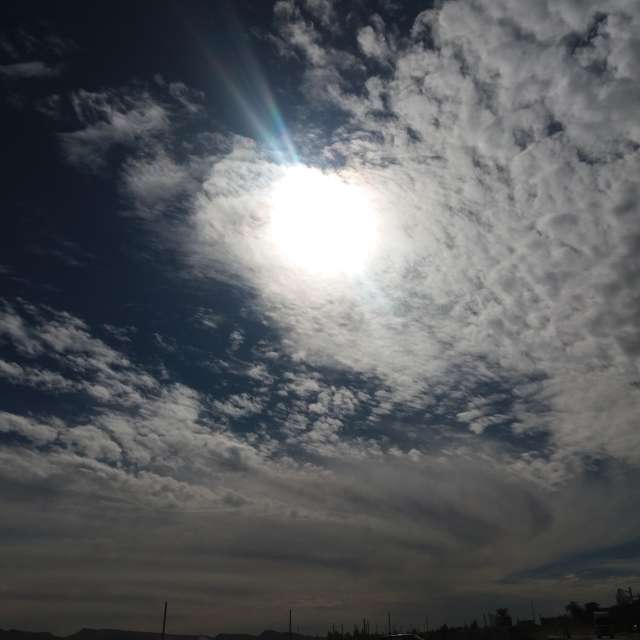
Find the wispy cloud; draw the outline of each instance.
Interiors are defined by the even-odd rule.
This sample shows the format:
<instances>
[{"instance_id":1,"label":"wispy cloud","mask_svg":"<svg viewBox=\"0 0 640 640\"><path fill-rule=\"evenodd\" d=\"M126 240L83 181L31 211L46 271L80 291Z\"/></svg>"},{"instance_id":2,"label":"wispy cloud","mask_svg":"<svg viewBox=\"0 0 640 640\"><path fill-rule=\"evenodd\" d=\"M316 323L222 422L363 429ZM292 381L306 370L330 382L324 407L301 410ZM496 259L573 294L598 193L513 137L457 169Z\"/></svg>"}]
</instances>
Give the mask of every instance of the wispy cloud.
<instances>
[{"instance_id":1,"label":"wispy cloud","mask_svg":"<svg viewBox=\"0 0 640 640\"><path fill-rule=\"evenodd\" d=\"M23 79L40 78L48 78L60 75L62 70L60 66L51 66L42 61L29 61L25 62L20 62L4 65L0 65L0 75L9 78Z\"/></svg>"},{"instance_id":2,"label":"wispy cloud","mask_svg":"<svg viewBox=\"0 0 640 640\"><path fill-rule=\"evenodd\" d=\"M169 125L167 110L144 92L130 93L106 92L98 93L81 90L72 95L72 104L77 118L82 128L72 132L59 134L68 160L80 168L96 170L103 166L106 160L106 153L115 145L137 145L166 131Z\"/></svg>"}]
</instances>

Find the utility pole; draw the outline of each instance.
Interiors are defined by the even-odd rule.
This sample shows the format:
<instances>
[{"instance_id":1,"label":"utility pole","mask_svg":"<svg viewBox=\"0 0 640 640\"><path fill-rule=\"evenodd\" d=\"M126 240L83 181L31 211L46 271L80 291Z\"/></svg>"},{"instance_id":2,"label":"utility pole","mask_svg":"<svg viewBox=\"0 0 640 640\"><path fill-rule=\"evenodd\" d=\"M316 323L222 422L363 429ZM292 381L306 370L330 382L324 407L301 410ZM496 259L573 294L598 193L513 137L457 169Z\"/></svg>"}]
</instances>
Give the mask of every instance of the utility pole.
<instances>
[{"instance_id":1,"label":"utility pole","mask_svg":"<svg viewBox=\"0 0 640 640\"><path fill-rule=\"evenodd\" d=\"M391 616L389 611L388 614L388 634L391 635Z\"/></svg>"},{"instance_id":2,"label":"utility pole","mask_svg":"<svg viewBox=\"0 0 640 640\"><path fill-rule=\"evenodd\" d=\"M167 601L165 601L164 604L163 620L162 629L161 640L165 639L166 622L167 612Z\"/></svg>"},{"instance_id":3,"label":"utility pole","mask_svg":"<svg viewBox=\"0 0 640 640\"><path fill-rule=\"evenodd\" d=\"M292 609L289 609L289 640L292 640Z\"/></svg>"}]
</instances>

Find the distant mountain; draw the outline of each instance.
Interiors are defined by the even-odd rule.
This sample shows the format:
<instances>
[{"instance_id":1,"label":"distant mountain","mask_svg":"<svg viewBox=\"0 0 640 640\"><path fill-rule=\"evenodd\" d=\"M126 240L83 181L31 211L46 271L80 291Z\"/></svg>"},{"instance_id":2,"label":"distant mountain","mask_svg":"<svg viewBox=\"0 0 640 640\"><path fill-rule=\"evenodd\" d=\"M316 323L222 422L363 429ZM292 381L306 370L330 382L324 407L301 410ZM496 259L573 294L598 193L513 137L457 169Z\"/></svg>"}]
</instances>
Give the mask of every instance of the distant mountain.
<instances>
[{"instance_id":1,"label":"distant mountain","mask_svg":"<svg viewBox=\"0 0 640 640\"><path fill-rule=\"evenodd\" d=\"M12 630L6 630L0 629L0 640L58 640L58 638L49 632L30 632L11 629Z\"/></svg>"},{"instance_id":2,"label":"distant mountain","mask_svg":"<svg viewBox=\"0 0 640 640\"><path fill-rule=\"evenodd\" d=\"M216 636L214 640L256 640L257 637L255 635L247 634L237 634L221 633Z\"/></svg>"},{"instance_id":3,"label":"distant mountain","mask_svg":"<svg viewBox=\"0 0 640 640\"><path fill-rule=\"evenodd\" d=\"M84 628L79 631L65 638L65 640L159 640L160 632L149 632L133 631L114 629L92 629ZM203 636L176 634L165 634L165 640L197 640L201 638L207 640L214 640L208 636Z\"/></svg>"},{"instance_id":4,"label":"distant mountain","mask_svg":"<svg viewBox=\"0 0 640 640\"><path fill-rule=\"evenodd\" d=\"M280 632L272 630L264 630L257 638L257 640L289 640L289 632ZM314 636L310 636L296 633L291 633L291 640L318 640L318 638ZM215 639L219 640L220 636Z\"/></svg>"},{"instance_id":5,"label":"distant mountain","mask_svg":"<svg viewBox=\"0 0 640 640\"><path fill-rule=\"evenodd\" d=\"M0 629L0 640L160 640L160 633L156 632L146 632L112 629L91 629L85 628L65 637L59 637L47 632L31 632L15 630L4 630ZM213 637L192 635L165 634L165 640L214 640ZM237 640L244 638L247 640L252 636L242 636L238 635Z\"/></svg>"},{"instance_id":6,"label":"distant mountain","mask_svg":"<svg viewBox=\"0 0 640 640\"><path fill-rule=\"evenodd\" d=\"M160 640L160 632L145 632L114 629L92 629L84 628L66 637L56 636L48 632L32 632L16 630L0 630L0 640ZM260 635L220 633L216 636L165 634L165 640L289 640L289 633L272 630L265 630ZM316 637L295 633L291 633L291 640L321 640Z\"/></svg>"}]
</instances>

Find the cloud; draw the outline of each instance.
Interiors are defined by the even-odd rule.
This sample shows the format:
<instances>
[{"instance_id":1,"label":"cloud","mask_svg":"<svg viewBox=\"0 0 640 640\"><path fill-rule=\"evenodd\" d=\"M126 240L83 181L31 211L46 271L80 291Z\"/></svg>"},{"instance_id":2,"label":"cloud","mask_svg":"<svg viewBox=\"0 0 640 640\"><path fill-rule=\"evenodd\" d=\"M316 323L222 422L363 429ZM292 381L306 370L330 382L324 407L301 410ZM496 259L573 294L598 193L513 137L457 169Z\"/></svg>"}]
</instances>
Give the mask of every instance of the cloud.
<instances>
[{"instance_id":1,"label":"cloud","mask_svg":"<svg viewBox=\"0 0 640 640\"><path fill-rule=\"evenodd\" d=\"M359 31L357 36L358 44L363 53L367 56L377 60L383 62L388 58L389 54L388 46L383 33L376 32L372 26L366 26Z\"/></svg>"},{"instance_id":2,"label":"cloud","mask_svg":"<svg viewBox=\"0 0 640 640\"><path fill-rule=\"evenodd\" d=\"M242 331L238 329L234 329L229 336L230 347L231 351L237 351L242 345L244 341L244 335Z\"/></svg>"},{"instance_id":3,"label":"cloud","mask_svg":"<svg viewBox=\"0 0 640 640\"><path fill-rule=\"evenodd\" d=\"M132 159L125 167L123 173L123 183L124 191L131 200L138 216L151 218L168 209L177 199L182 199L194 189L193 179L187 168L177 164L165 154L161 152L154 157Z\"/></svg>"},{"instance_id":4,"label":"cloud","mask_svg":"<svg viewBox=\"0 0 640 640\"><path fill-rule=\"evenodd\" d=\"M0 360L0 377L4 378L15 384L21 384L33 387L53 391L70 391L82 388L82 384L75 383L56 372L32 367L26 367L10 361Z\"/></svg>"},{"instance_id":5,"label":"cloud","mask_svg":"<svg viewBox=\"0 0 640 640\"><path fill-rule=\"evenodd\" d=\"M287 35L291 51L300 55L309 98L321 96L343 109L348 119L324 146L325 159L342 159L341 178L368 190L385 240L360 281L322 279L288 271L267 235L270 190L286 170L246 140L236 139L232 152L216 159L193 210L192 259L218 278L243 283L258 294L262 311L286 336L283 345L292 357L377 378L390 388L389 398L377 408L382 416L399 407L431 407L443 393L474 396L474 389L522 385L542 379L534 394L505 410L461 405L455 412L478 435L505 424L517 439L528 431L532 415L537 415L535 430L544 434L569 470L574 456L609 456L630 461L640 448L630 429L637 409L632 384L638 377L635 278L637 267L632 212L636 210L633 184L640 162L632 71L636 48L613 43L632 41L637 12L622 3L609 7L605 19L587 11L576 14L563 5L544 5L538 10L483 3L470 6L450 3L418 15L410 33L392 50L373 49L381 27L363 27L357 40L366 55L388 59L392 72L363 79L367 94L359 93L349 69L358 68L358 61L333 68L333 80L314 75L338 55L353 56L312 25L295 3L281 2L275 8L277 32ZM603 398L620 393L629 399L615 404L594 400L587 414L576 381L590 379ZM615 426L606 433L596 426L606 423Z\"/></svg>"},{"instance_id":6,"label":"cloud","mask_svg":"<svg viewBox=\"0 0 640 640\"><path fill-rule=\"evenodd\" d=\"M182 82L173 82L168 85L170 95L177 100L191 113L197 113L202 111L202 102L204 97L204 93L190 88Z\"/></svg>"},{"instance_id":7,"label":"cloud","mask_svg":"<svg viewBox=\"0 0 640 640\"><path fill-rule=\"evenodd\" d=\"M145 593L136 580L156 584L154 556L184 589L200 583L199 568L211 562L240 589L256 611L255 626L265 624L261 616L274 604L269 593L290 602L293 594L276 586L293 584L320 603L329 588L334 598L333 613L347 612L372 601L404 601L409 609L415 606L404 585L409 584L460 595L481 592L514 599L526 590L510 577L560 560L578 547L586 552L606 540L620 545L638 524L626 507L630 495L619 490L636 476L630 467L628 477L612 477L583 494L581 469L562 478L563 491L550 491L547 476L554 473L548 460L515 455L503 446L471 436L410 447L370 430L355 434L351 421L374 395L329 382L302 363L299 369L275 376L272 384L290 394L282 433L274 420L267 427L238 428L247 417L261 424L271 407L267 395L252 397L246 393L212 397L181 383L162 383L122 353L94 336L88 324L70 313L20 302L6 304L2 318L3 340L35 366L2 362L2 370L14 384L23 384L46 360L65 378L91 386L121 383L130 390L117 401L96 396L78 415L59 416L3 412L0 416L3 445L0 449L1 501L14 531L38 532L46 520L47 536L39 544L39 577L55 570L53 548L64 552L67 580L56 588L75 609L94 606L73 587L98 571L108 590L122 584L123 570L132 593ZM5 594L15 613L34 597L53 597L45 580L36 579L23 591L24 565L5 567L12 588ZM612 536L608 522L593 522L593 509L605 502L616 513L627 513L626 525ZM548 577L533 586L541 606L565 587ZM116 574L86 563L86 558L113 558L116 553L129 560ZM270 351L257 351L259 357L245 375L262 383ZM355 591L335 578L367 574L367 594ZM503 401L499 395L469 400L468 407L489 408ZM309 624L320 624L327 612L323 604L309 608ZM44 514L38 502L24 497L41 495L44 490L53 507ZM2 539L18 554L21 539ZM443 601L443 616L454 615ZM158 589L170 595L174 592L164 584ZM257 590L255 574L264 576ZM523 387L519 398L533 391Z\"/></svg>"},{"instance_id":8,"label":"cloud","mask_svg":"<svg viewBox=\"0 0 640 640\"><path fill-rule=\"evenodd\" d=\"M243 136L200 136L201 145L176 149L172 135L178 102L191 118L200 104L179 86L155 83L175 100L149 91L74 93L79 129L61 136L69 161L99 170L117 145L129 154L118 175L130 209L181 256L187 276L234 287L270 335L259 339L243 326L225 326L225 359L204 355L212 365L201 387L158 379L123 350L95 336L86 322L70 313L15 301L0 311L0 337L12 352L0 364L4 381L60 394L80 393L89 404L81 416L5 413L0 423L11 444L1 449L0 474L23 491L46 486L69 501L69 486L120 516L134 509L152 540L139 545L114 517L107 528L110 550L127 541L154 590L149 556L172 568L170 554L154 553L181 539L175 576L203 579L209 562L238 589L262 588L250 595L252 616L289 602L302 583L312 603L331 590L334 616L376 603L402 602L408 611L423 611L422 593L447 593L432 605L445 615L459 615L446 603L486 599L548 603L566 593L566 582L551 571L571 554L624 543L636 535L637 467L639 456L638 212L639 118L637 109L638 13L631 2L607 2L596 11L567 2L449 2L419 14L403 34L386 28L381 17L366 16L348 38L325 27L341 10L337 3L280 1L275 5L273 43L298 71L304 117L331 106L321 125L294 128L299 157L366 193L383 241L357 276L312 274L290 264L269 233L273 189L289 170L271 150ZM200 307L188 316L211 333L232 322ZM605 596L619 569L598 563L606 578L587 585ZM367 574L366 595L342 577ZM540 581L526 584L511 578L541 569ZM60 531L73 530L74 517L60 513ZM160 338L178 359L183 345ZM75 604L79 597L71 580L64 582ZM30 514L17 515L27 531ZM572 564L563 575L581 576ZM305 571L317 566L311 585ZM320 606L309 618L327 615Z\"/></svg>"},{"instance_id":9,"label":"cloud","mask_svg":"<svg viewBox=\"0 0 640 640\"><path fill-rule=\"evenodd\" d=\"M304 7L323 27L336 29L337 16L335 11L334 0L306 0L302 3Z\"/></svg>"},{"instance_id":10,"label":"cloud","mask_svg":"<svg viewBox=\"0 0 640 640\"><path fill-rule=\"evenodd\" d=\"M16 383L63 392L80 391L99 402L129 405L139 402L144 391L153 389L156 383L149 375L133 366L127 357L113 349L101 340L92 336L86 323L71 314L46 307L38 307L19 300L19 308L4 301L4 309L0 314L0 340L10 343L17 352L29 360L44 356L58 366L60 371L3 361L0 375Z\"/></svg>"},{"instance_id":11,"label":"cloud","mask_svg":"<svg viewBox=\"0 0 640 640\"><path fill-rule=\"evenodd\" d=\"M352 72L362 68L362 64L350 51L337 49L323 40L323 36L312 19L305 18L298 5L291 0L281 0L274 5L274 16L278 32L272 36L282 56L299 58L306 63L303 85L307 96L324 101L340 103L344 98L344 78L340 72ZM332 3L309 2L304 4L310 11L312 18L321 16L318 23L322 24L333 12L334 8ZM334 19L332 25L335 31L336 20Z\"/></svg>"},{"instance_id":12,"label":"cloud","mask_svg":"<svg viewBox=\"0 0 640 640\"><path fill-rule=\"evenodd\" d=\"M33 420L27 417L12 414L5 412L0 412L0 431L6 433L19 435L27 439L37 446L41 446L52 442L56 439L58 431L56 428Z\"/></svg>"},{"instance_id":13,"label":"cloud","mask_svg":"<svg viewBox=\"0 0 640 640\"><path fill-rule=\"evenodd\" d=\"M81 90L73 94L71 100L77 118L82 127L76 131L59 134L68 161L79 167L95 171L103 167L106 161L106 155L114 145L134 146L165 132L169 125L169 117L165 108L146 93L92 92Z\"/></svg>"},{"instance_id":14,"label":"cloud","mask_svg":"<svg viewBox=\"0 0 640 640\"><path fill-rule=\"evenodd\" d=\"M4 65L0 65L0 75L8 78L21 79L44 78L56 77L60 74L62 70L60 66L51 66L42 61L29 61L25 62L20 62Z\"/></svg>"},{"instance_id":15,"label":"cloud","mask_svg":"<svg viewBox=\"0 0 640 640\"><path fill-rule=\"evenodd\" d=\"M247 376L252 379L260 382L266 385L272 384L274 380L273 376L269 374L268 368L265 364L257 362L259 363L252 364L247 371Z\"/></svg>"},{"instance_id":16,"label":"cloud","mask_svg":"<svg viewBox=\"0 0 640 640\"><path fill-rule=\"evenodd\" d=\"M200 308L194 316L194 322L209 329L216 330L224 323L224 317L218 313L206 308Z\"/></svg>"},{"instance_id":17,"label":"cloud","mask_svg":"<svg viewBox=\"0 0 640 640\"><path fill-rule=\"evenodd\" d=\"M233 418L238 418L260 413L262 408L261 402L245 393L240 394L235 394L222 401L215 401L213 404L214 410L225 416Z\"/></svg>"},{"instance_id":18,"label":"cloud","mask_svg":"<svg viewBox=\"0 0 640 640\"><path fill-rule=\"evenodd\" d=\"M27 248L36 255L50 257L59 261L68 267L75 268L85 268L87 264L94 260L95 256L75 243L67 239L57 237L47 238L47 245L45 245L35 242Z\"/></svg>"},{"instance_id":19,"label":"cloud","mask_svg":"<svg viewBox=\"0 0 640 640\"><path fill-rule=\"evenodd\" d=\"M106 331L112 336L118 340L124 342L131 342L131 336L136 334L137 330L134 326L125 327L121 327L109 324L104 324L103 326Z\"/></svg>"},{"instance_id":20,"label":"cloud","mask_svg":"<svg viewBox=\"0 0 640 640\"><path fill-rule=\"evenodd\" d=\"M73 451L84 457L97 460L105 460L109 462L117 462L122 456L122 452L120 447L106 434L102 430L90 425L82 425L66 430L61 439L69 450Z\"/></svg>"},{"instance_id":21,"label":"cloud","mask_svg":"<svg viewBox=\"0 0 640 640\"><path fill-rule=\"evenodd\" d=\"M0 49L12 63L0 65L0 75L12 79L37 79L58 77L62 72L64 66L61 60L76 49L76 45L72 41L57 34L49 26L44 29L27 30L23 29L14 29L6 31L0 36Z\"/></svg>"},{"instance_id":22,"label":"cloud","mask_svg":"<svg viewBox=\"0 0 640 640\"><path fill-rule=\"evenodd\" d=\"M70 53L77 48L73 41L54 32L50 25L32 25L28 28L14 28L4 32L0 38L0 48L6 56L14 60L22 60L32 58L37 56L60 57Z\"/></svg>"}]
</instances>

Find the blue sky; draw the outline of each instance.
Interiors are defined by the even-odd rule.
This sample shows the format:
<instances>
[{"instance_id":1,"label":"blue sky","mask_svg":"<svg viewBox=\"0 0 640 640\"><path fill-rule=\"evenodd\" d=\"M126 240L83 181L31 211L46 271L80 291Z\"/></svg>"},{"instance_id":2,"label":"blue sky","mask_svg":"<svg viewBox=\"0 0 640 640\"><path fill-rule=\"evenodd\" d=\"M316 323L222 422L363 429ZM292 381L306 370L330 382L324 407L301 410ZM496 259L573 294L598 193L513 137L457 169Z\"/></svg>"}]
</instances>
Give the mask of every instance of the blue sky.
<instances>
[{"instance_id":1,"label":"blue sky","mask_svg":"<svg viewBox=\"0 0 640 640\"><path fill-rule=\"evenodd\" d=\"M282 628L292 606L303 630L322 632L332 623L349 625L365 616L382 625L387 610L404 626L467 622L500 605L525 618L533 599L541 612L556 613L568 600L612 600L616 587L637 584L640 375L638 220L640 16L635 2L358 2L281 0L273 2L104 3L15 3L3 8L0 61L3 179L0 245L0 501L4 515L0 609L5 626L70 632L81 626L151 628L165 598L170 601L174 631L204 633Z\"/></svg>"}]
</instances>

